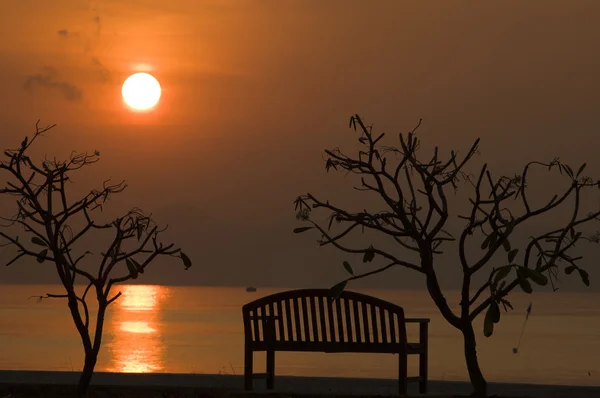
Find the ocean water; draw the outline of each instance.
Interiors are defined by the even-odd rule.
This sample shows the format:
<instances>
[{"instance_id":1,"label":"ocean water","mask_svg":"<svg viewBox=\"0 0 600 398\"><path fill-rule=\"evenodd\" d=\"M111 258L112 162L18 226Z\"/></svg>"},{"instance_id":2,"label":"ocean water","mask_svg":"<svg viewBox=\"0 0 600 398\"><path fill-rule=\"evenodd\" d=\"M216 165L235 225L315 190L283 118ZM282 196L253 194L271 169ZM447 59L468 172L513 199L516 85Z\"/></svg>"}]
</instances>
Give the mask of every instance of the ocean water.
<instances>
[{"instance_id":1,"label":"ocean water","mask_svg":"<svg viewBox=\"0 0 600 398\"><path fill-rule=\"evenodd\" d=\"M190 287L175 287L140 285L125 285L118 288L123 294L110 308L106 319L103 346L96 370L114 372L165 372L170 373L243 374L243 332L241 306L253 299L285 289L259 289L254 293L247 293L244 288ZM600 385L600 294L550 293L535 293L531 296L517 291L511 298L515 310L504 314L492 337L484 338L481 327L483 317L477 321L478 353L483 372L489 381L555 384ZM61 299L45 299L38 303L32 296L61 292L61 286L43 285L0 285L0 369L27 370L80 370L83 362L83 351L65 301ZM407 317L431 317L429 333L430 342L429 371L430 379L462 381L468 379L463 357L461 334L444 321L424 291L356 289L361 292L379 297L404 307ZM276 353L276 372L281 375L395 378L397 374L397 357L393 355L372 354ZM531 301L533 310L526 323L518 354L513 353L525 321L525 311ZM255 372L264 371L264 353L255 354ZM458 305L459 292L447 292L448 303ZM417 374L417 358L409 358L409 373ZM418 331L416 325L408 328L409 338L416 341Z\"/></svg>"}]
</instances>

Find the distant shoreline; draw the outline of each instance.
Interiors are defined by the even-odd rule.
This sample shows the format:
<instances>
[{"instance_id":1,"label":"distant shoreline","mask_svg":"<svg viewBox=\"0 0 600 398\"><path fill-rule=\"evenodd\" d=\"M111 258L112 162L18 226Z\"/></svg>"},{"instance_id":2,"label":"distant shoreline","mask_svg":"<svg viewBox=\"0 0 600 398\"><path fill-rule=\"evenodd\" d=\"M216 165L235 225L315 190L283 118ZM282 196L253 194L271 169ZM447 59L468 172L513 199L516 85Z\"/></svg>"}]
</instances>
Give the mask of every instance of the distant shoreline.
<instances>
[{"instance_id":1,"label":"distant shoreline","mask_svg":"<svg viewBox=\"0 0 600 398\"><path fill-rule=\"evenodd\" d=\"M250 285L257 288L256 294L266 289L289 290L311 288L327 288L332 286L338 280L328 281L324 281L320 284L305 285L292 287L286 286L267 286L251 284L243 285L199 285L183 283L179 284L169 283L151 283L151 281L138 280L140 281L129 280L127 285L142 285L155 286L178 287L215 288L234 288L245 289ZM349 287L349 290L354 290L361 291L365 290L388 291L405 291L428 292L424 286L422 289L411 287L381 287L356 285ZM600 293L600 288L595 289L592 287L585 290L570 289L565 287L554 292L550 289L541 288L533 293L545 293L560 294L564 293L573 294L587 294L596 295ZM6 281L1 281L0 285L7 285L16 286L20 285L27 286L60 286L60 283L34 282L20 281L22 282ZM445 288L444 292L455 292L460 293L460 287L454 288ZM84 283L75 283L75 286L80 286L85 288L88 285Z\"/></svg>"},{"instance_id":2,"label":"distant shoreline","mask_svg":"<svg viewBox=\"0 0 600 398\"><path fill-rule=\"evenodd\" d=\"M243 375L181 374L151 373L142 374L98 372L94 376L92 385L100 387L137 387L196 388L239 392L243 392ZM276 388L273 392L318 395L362 395L375 396L397 395L397 382L393 379L374 379L330 377L275 376ZM503 383L489 383L490 394L495 394L512 397L541 398L584 398L600 396L600 386L569 386ZM17 371L5 370L0 372L0 386L15 385L75 385L80 372L38 371ZM447 396L449 394L467 394L472 390L468 382L440 381L432 380L429 385L430 395ZM254 392L267 392L264 385L264 380L254 380ZM412 383L409 386L409 394L418 396L416 384Z\"/></svg>"}]
</instances>

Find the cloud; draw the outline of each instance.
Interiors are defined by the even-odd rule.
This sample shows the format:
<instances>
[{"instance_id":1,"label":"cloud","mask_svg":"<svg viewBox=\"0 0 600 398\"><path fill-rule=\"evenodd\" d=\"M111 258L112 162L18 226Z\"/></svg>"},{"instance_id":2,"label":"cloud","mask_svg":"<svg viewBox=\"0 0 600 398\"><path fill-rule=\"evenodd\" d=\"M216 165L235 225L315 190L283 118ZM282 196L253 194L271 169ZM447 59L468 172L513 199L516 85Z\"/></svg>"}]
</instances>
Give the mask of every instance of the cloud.
<instances>
[{"instance_id":1,"label":"cloud","mask_svg":"<svg viewBox=\"0 0 600 398\"><path fill-rule=\"evenodd\" d=\"M85 31L81 32L72 31L68 29L61 29L57 31L59 37L66 39L76 39L75 41L82 45L83 49L83 55L89 58L102 82L106 82L109 81L110 75L110 71L100 60L94 53L97 41L99 38L102 30L101 15L94 15L92 19L94 27L94 34L86 33Z\"/></svg>"},{"instance_id":2,"label":"cloud","mask_svg":"<svg viewBox=\"0 0 600 398\"><path fill-rule=\"evenodd\" d=\"M58 30L57 32L60 37L66 38L75 37L79 36L80 35L76 32L73 32L66 29L60 29L62 30Z\"/></svg>"},{"instance_id":3,"label":"cloud","mask_svg":"<svg viewBox=\"0 0 600 398\"><path fill-rule=\"evenodd\" d=\"M100 76L103 82L107 82L109 79L110 75L110 71L101 63L97 57L92 57L91 60L92 64L96 67L100 74Z\"/></svg>"},{"instance_id":4,"label":"cloud","mask_svg":"<svg viewBox=\"0 0 600 398\"><path fill-rule=\"evenodd\" d=\"M99 36L101 32L102 27L101 23L101 19L99 15L96 15L93 19L96 26L96 36Z\"/></svg>"},{"instance_id":5,"label":"cloud","mask_svg":"<svg viewBox=\"0 0 600 398\"><path fill-rule=\"evenodd\" d=\"M60 80L58 78L58 74L55 68L46 66L38 73L27 77L23 85L24 89L28 91L32 91L37 88L43 88L59 92L67 101L79 101L82 97L82 90L77 86L66 81Z\"/></svg>"}]
</instances>

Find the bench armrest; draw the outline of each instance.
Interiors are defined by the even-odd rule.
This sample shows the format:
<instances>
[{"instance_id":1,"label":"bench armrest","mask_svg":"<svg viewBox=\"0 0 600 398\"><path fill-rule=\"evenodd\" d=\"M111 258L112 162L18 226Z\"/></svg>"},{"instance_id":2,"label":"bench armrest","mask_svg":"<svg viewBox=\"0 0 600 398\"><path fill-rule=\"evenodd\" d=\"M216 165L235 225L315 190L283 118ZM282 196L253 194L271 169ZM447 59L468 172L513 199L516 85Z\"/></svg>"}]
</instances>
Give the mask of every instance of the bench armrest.
<instances>
[{"instance_id":1,"label":"bench armrest","mask_svg":"<svg viewBox=\"0 0 600 398\"><path fill-rule=\"evenodd\" d=\"M419 323L419 342L423 347L424 352L427 352L428 338L428 325L431 319L425 318L405 318L405 323Z\"/></svg>"},{"instance_id":2,"label":"bench armrest","mask_svg":"<svg viewBox=\"0 0 600 398\"><path fill-rule=\"evenodd\" d=\"M405 322L408 323L429 323L431 319L427 318L405 318Z\"/></svg>"}]
</instances>

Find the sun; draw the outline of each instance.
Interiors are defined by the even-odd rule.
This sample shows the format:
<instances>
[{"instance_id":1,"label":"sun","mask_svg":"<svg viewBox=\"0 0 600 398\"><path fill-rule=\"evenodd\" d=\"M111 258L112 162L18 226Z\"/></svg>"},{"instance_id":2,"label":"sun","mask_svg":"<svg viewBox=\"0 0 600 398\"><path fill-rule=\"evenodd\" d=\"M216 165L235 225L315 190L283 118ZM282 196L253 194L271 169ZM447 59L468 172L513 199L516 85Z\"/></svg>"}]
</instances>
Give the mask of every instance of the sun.
<instances>
[{"instance_id":1,"label":"sun","mask_svg":"<svg viewBox=\"0 0 600 398\"><path fill-rule=\"evenodd\" d=\"M161 88L159 82L151 75L147 73L136 73L129 76L124 82L122 88L122 96L126 104L131 108L138 111L146 111L152 109L159 101L161 94Z\"/></svg>"}]
</instances>

